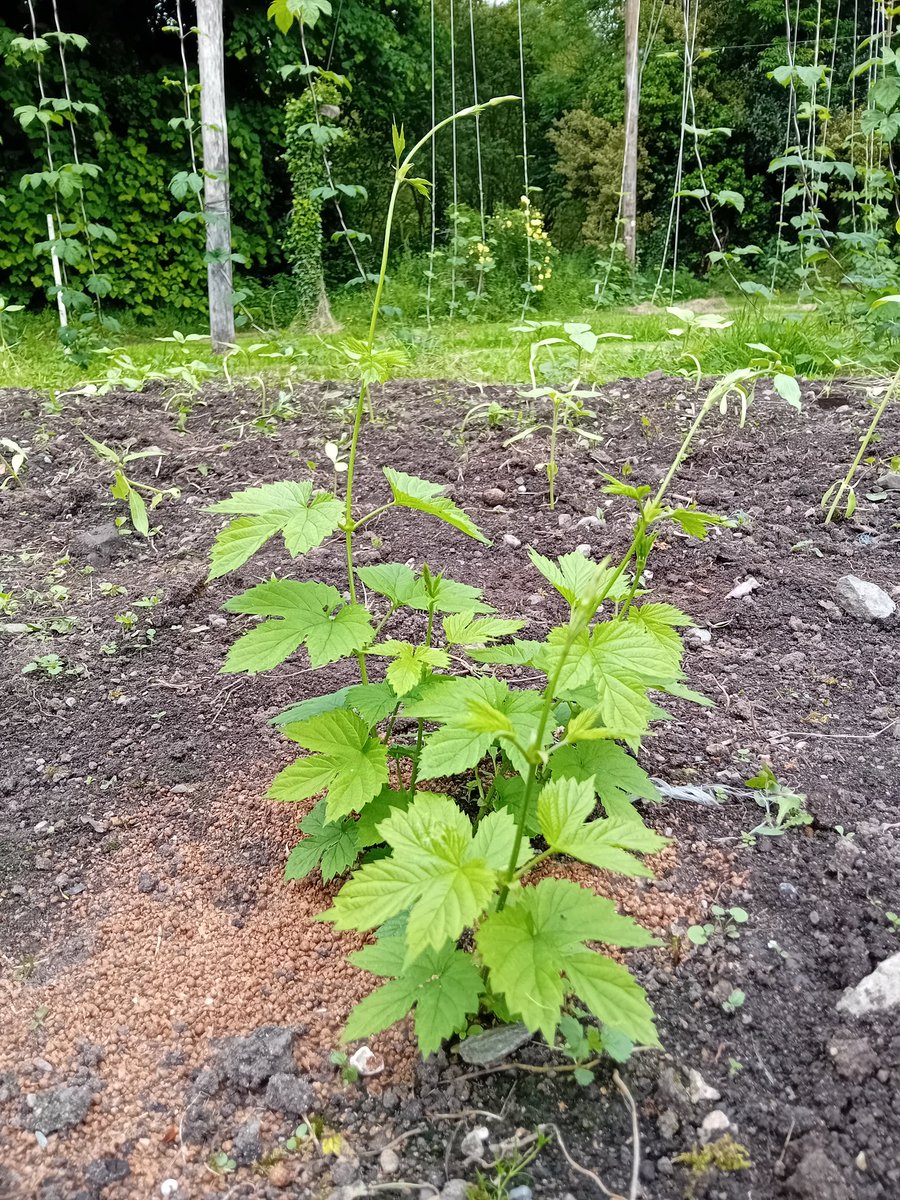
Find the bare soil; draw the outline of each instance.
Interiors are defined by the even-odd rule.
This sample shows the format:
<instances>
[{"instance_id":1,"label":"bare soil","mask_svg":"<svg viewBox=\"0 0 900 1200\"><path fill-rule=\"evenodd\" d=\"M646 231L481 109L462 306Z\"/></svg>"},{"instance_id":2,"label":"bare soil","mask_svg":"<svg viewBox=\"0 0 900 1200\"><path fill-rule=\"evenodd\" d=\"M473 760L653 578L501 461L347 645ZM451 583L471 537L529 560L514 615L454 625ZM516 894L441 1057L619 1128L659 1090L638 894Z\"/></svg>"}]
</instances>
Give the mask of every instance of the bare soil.
<instances>
[{"instance_id":1,"label":"bare soil","mask_svg":"<svg viewBox=\"0 0 900 1200\"><path fill-rule=\"evenodd\" d=\"M263 798L270 778L292 755L268 719L288 703L341 686L347 665L312 671L300 655L262 678L219 676L219 666L245 619L220 612L228 595L289 565L273 545L233 578L205 584L207 551L221 520L203 508L236 488L283 478L328 477L323 441L346 436L347 387L311 384L297 396L298 416L259 430L255 392L208 392L180 433L158 393L71 398L55 413L34 393L0 392L0 430L31 450L23 485L0 490L0 592L12 596L0 624L30 624L30 632L0 634L0 954L0 1196L54 1198L209 1197L327 1196L333 1187L406 1181L434 1196L450 1177L476 1178L460 1146L468 1130L485 1123L494 1143L554 1122L571 1158L626 1196L633 1152L629 1109L606 1070L586 1089L568 1075L509 1069L475 1077L451 1050L418 1064L406 1028L372 1040L385 1071L356 1085L344 1085L329 1056L368 979L343 961L359 940L312 921L337 886L283 883L282 866L300 814ZM852 572L900 596L900 492L875 500L877 466L868 467L854 518L825 527L817 500L851 457L868 415L861 392L839 385L828 393L806 386L802 414L760 389L743 430L732 415L712 420L678 479L677 494L742 521L701 543L669 534L652 562L655 596L683 607L711 637L688 642L689 683L718 702L710 711L679 703L640 756L650 773L674 784L740 784L764 762L807 798L814 824L776 837L743 838L764 813L743 795L712 806L670 800L646 816L675 841L648 887L566 867L662 935L663 947L628 956L658 1011L665 1054L639 1054L621 1070L638 1107L642 1195L656 1199L777 1197L862 1200L900 1196L900 1043L895 1014L858 1022L835 1010L839 995L900 946L887 912L900 911L900 637L896 620L868 626L833 605L835 580ZM697 402L678 380L608 385L594 402L602 444L562 439L557 511L549 511L541 436L503 448L514 429L459 428L468 406L488 398L518 408L513 390L430 383L398 383L376 398L379 423L365 428L359 504L383 500L382 464L443 482L495 542L489 550L417 514L386 514L361 552L365 561L426 561L471 584L537 638L563 614L527 561L526 545L554 555L588 542L594 555L623 551L631 528L625 507L602 496L600 472L630 465L641 482L660 478ZM105 476L81 432L112 444L160 445L165 455L136 465L136 477L182 490L152 515L160 531L150 540L110 533L114 509ZM267 1026L291 1028L295 1110L264 1081L248 1085L229 1068L229 1042ZM700 1143L700 1123L718 1108L754 1165L697 1179L673 1159ZM599 1196L596 1184L572 1169L554 1140L525 1176L538 1197ZM34 1097L66 1085L89 1097L84 1118L46 1138L35 1132ZM739 937L692 948L682 934L712 903L741 905L750 916ZM333 541L294 565L295 574L342 584L342 546ZM900 419L889 412L877 450L882 463L900 450ZM305 1113L321 1132L294 1151L283 1143ZM687 1070L696 1069L721 1099L689 1099ZM63 659L63 673L52 677L22 667L48 653ZM536 1044L519 1051L518 1062L545 1068L548 1052ZM401 1161L388 1176L378 1153L390 1142ZM726 595L751 575L760 585L740 600ZM732 1014L722 1004L736 988L747 1000Z\"/></svg>"}]
</instances>

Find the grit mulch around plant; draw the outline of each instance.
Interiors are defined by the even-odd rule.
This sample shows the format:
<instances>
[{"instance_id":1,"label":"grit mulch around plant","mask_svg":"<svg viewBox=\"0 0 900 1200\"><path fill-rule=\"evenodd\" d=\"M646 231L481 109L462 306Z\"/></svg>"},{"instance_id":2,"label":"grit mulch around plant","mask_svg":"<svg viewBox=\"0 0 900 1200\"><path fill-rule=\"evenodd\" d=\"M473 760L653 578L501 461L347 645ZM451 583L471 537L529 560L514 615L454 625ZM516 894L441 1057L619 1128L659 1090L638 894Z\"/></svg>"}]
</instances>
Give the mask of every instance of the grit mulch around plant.
<instances>
[{"instance_id":1,"label":"grit mulch around plant","mask_svg":"<svg viewBox=\"0 0 900 1200\"><path fill-rule=\"evenodd\" d=\"M221 521L204 507L241 486L331 472L321 446L344 435L345 386L312 384L297 394L298 414L268 435L256 428L254 392L207 392L180 433L158 393L66 398L62 412L47 411L38 394L0 392L0 431L31 451L21 485L0 491L0 556L1 632L0 812L0 1195L44 1200L301 1196L455 1193L448 1180L477 1178L474 1129L486 1127L485 1161L524 1146L538 1124L555 1124L570 1157L627 1197L633 1155L631 1114L607 1067L584 1089L568 1074L512 1069L477 1075L450 1049L420 1064L405 1026L371 1040L383 1071L349 1085L330 1058L349 1010L370 984L343 956L360 941L313 920L339 886L281 879L300 813L264 798L270 778L292 755L268 719L290 703L347 682L347 663L312 671L299 654L272 673L248 678L217 674L245 619L221 612L227 596L287 565L274 546L232 577L206 585L208 548ZM835 606L835 581L851 573L900 595L900 492L881 493L870 476L851 521L824 527L817 499L844 467L868 418L861 391L838 384L828 393L806 386L800 414L761 388L743 430L731 418L713 419L678 478L676 494L739 521L700 542L668 534L652 563L654 597L681 606L708 635L688 637L688 682L717 702L708 710L678 702L640 754L643 767L666 784L737 787L712 804L670 799L644 814L674 844L658 857L656 881L623 881L574 864L570 874L606 894L661 935L661 946L628 954L658 1013L664 1053L638 1054L620 1070L638 1108L641 1194L652 1199L773 1197L863 1200L900 1195L900 1043L894 1010L859 1019L836 1007L841 994L900 948L900 787L900 636L895 619L868 625ZM366 561L422 562L484 590L486 598L537 638L562 618L561 603L528 564L527 545L553 556L587 543L593 556L623 551L631 529L625 507L601 494L600 471L632 467L634 480L654 483L670 460L697 401L679 380L611 384L597 393L597 444L562 441L557 511L549 512L540 436L503 448L515 428L460 427L468 406L484 399L520 405L512 389L400 383L376 397L379 422L365 429L359 503L383 500L382 464L444 483L495 542L487 549L417 513L389 513L367 529ZM152 514L161 531L151 540L117 534L105 476L82 433L111 444L159 445L164 454L137 464L136 477L182 490ZM745 836L766 817L741 785L763 763L806 800L812 823L777 836ZM596 1183L570 1166L555 1136L520 1180L538 1197L599 1196ZM753 1166L694 1174L678 1157L727 1132L745 1148ZM715 904L747 910L738 934L695 947L684 935ZM342 586L343 547L331 541L292 569ZM881 432L886 459L900 448L900 419L888 413ZM527 1044L514 1061L546 1068L547 1049ZM21 668L53 654L55 674ZM759 585L736 599L727 594L751 577ZM316 1136L287 1139L306 1121Z\"/></svg>"}]
</instances>

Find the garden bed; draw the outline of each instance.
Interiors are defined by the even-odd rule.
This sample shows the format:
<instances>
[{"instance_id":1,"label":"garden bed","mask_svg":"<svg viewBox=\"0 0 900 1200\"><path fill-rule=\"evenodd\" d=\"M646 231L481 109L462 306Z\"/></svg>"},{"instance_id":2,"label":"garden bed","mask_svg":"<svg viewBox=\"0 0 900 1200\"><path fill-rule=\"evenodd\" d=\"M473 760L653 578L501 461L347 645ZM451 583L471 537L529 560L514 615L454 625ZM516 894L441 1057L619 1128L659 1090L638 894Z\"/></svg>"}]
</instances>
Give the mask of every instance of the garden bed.
<instances>
[{"instance_id":1,"label":"garden bed","mask_svg":"<svg viewBox=\"0 0 900 1200\"><path fill-rule=\"evenodd\" d=\"M475 1178L471 1130L485 1125L493 1144L553 1122L570 1156L626 1196L633 1154L630 1110L605 1067L586 1089L566 1075L510 1069L477 1076L450 1051L418 1065L406 1028L371 1040L385 1071L350 1085L329 1060L350 1007L367 991L369 978L343 961L359 939L313 921L337 887L281 880L298 813L264 798L270 778L292 755L268 719L290 702L338 688L349 678L347 663L312 671L300 655L262 677L220 676L218 670L245 618L221 613L227 596L285 566L274 546L230 578L206 585L208 547L222 521L203 507L255 482L331 474L322 443L346 433L347 387L312 384L296 395L297 416L260 432L254 391L207 392L180 433L160 394L68 398L53 412L34 393L0 392L0 432L31 450L21 486L0 490L0 591L13 599L0 623L35 626L28 632L0 634L4 703L0 721L0 941L5 1019L0 1027L0 1180L11 1196L74 1197L318 1195L364 1183L416 1183L433 1196L452 1178ZM688 637L687 682L717 701L708 711L677 701L640 756L647 771L670 784L740 785L764 763L806 800L813 823L775 836L745 837L766 815L743 791L707 805L679 798L644 813L675 845L659 857L657 883L634 885L582 866L571 870L659 933L662 946L628 955L657 1012L665 1053L638 1054L620 1070L639 1112L641 1181L648 1197L748 1197L884 1198L900 1195L900 1046L895 1012L858 1020L835 1008L842 993L900 947L891 912L900 909L900 636L895 622L864 624L835 606L835 581L849 572L900 595L900 492L875 500L874 469L852 520L826 528L817 498L845 468L867 419L862 391L841 385L827 393L807 386L800 414L761 387L743 430L732 416L710 420L673 491L740 522L701 542L667 534L652 560L654 597L683 607L710 638ZM656 482L675 452L696 400L681 380L608 385L595 400L601 443L561 442L557 511L549 512L540 436L503 448L515 425L495 432L462 419L472 403L520 404L511 389L403 382L375 397L379 423L364 430L359 504L383 502L382 464L445 483L495 543L489 550L423 515L391 512L367 528L366 561L416 561L480 587L504 615L528 618L524 637L540 637L563 616L561 602L529 565L526 545L553 556L587 543L595 556L624 551L630 528L626 508L601 494L599 471L633 467L635 481ZM135 477L182 489L151 515L162 531L150 541L116 533L104 473L81 432L110 444L157 445L166 453L135 465ZM599 1196L596 1183L572 1170L554 1137L523 1177L538 1197ZM753 1167L696 1179L676 1161L725 1121ZM709 920L708 905L740 906L749 916L733 939L717 932L700 948L684 937L688 925ZM342 587L343 545L331 540L294 569ZM306 1116L320 1118L342 1142L306 1138L286 1151L282 1141ZM900 420L890 412L881 426L886 459L900 448ZM547 1052L527 1045L515 1060L547 1067ZM737 599L727 594L751 576L759 585Z\"/></svg>"}]
</instances>

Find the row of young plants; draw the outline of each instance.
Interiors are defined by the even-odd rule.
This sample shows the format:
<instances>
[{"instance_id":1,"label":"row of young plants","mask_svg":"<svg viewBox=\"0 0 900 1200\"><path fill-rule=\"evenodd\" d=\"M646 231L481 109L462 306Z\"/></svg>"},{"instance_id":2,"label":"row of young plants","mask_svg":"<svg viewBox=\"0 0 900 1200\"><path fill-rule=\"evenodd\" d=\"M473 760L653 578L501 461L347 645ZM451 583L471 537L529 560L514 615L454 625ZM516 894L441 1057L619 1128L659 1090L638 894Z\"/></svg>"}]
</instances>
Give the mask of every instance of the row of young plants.
<instances>
[{"instance_id":1,"label":"row of young plants","mask_svg":"<svg viewBox=\"0 0 900 1200\"><path fill-rule=\"evenodd\" d=\"M672 605L646 597L645 570L655 542L668 525L700 538L721 518L668 500L671 483L708 414L734 397L745 407L753 381L773 366L748 366L720 380L704 400L657 489L607 477L604 490L635 505L633 538L621 559L595 561L578 552L552 560L531 549L531 565L564 600L569 616L540 640L520 637L525 622L499 613L478 588L446 577L439 563L356 565L356 538L372 521L395 511L441 521L482 544L489 539L439 485L384 466L385 501L362 513L355 502L359 446L374 383L386 381L397 367L397 350L378 346L377 327L390 253L393 211L403 187L429 187L413 173L416 158L438 129L489 105L456 113L406 151L403 130L394 129L395 171L367 339L344 344L360 378L342 495L296 480L238 490L212 509L231 518L213 544L210 580L238 570L269 540L279 536L290 559L300 558L335 534L343 534L347 592L315 579L271 578L227 600L226 610L260 619L233 644L222 670L254 673L273 669L303 646L313 668L355 658L358 682L294 705L275 719L286 737L306 752L273 780L271 797L296 804L322 796L299 826L304 835L287 860L287 878L302 879L318 867L325 882L350 872L323 919L343 930L378 933L351 961L383 982L352 1013L343 1035L348 1041L373 1035L412 1014L419 1048L428 1055L480 1013L521 1023L553 1045L560 1025L584 1019L598 1045L659 1044L653 1014L644 992L624 965L594 947L652 946L652 934L590 889L552 874L554 861L564 856L625 876L651 876L645 859L667 845L641 818L634 799L657 800L656 788L634 758L667 696L709 704L684 683L681 631L692 620ZM495 668L526 666L542 683L513 687ZM360 584L376 599L369 607L359 601Z\"/></svg>"}]
</instances>

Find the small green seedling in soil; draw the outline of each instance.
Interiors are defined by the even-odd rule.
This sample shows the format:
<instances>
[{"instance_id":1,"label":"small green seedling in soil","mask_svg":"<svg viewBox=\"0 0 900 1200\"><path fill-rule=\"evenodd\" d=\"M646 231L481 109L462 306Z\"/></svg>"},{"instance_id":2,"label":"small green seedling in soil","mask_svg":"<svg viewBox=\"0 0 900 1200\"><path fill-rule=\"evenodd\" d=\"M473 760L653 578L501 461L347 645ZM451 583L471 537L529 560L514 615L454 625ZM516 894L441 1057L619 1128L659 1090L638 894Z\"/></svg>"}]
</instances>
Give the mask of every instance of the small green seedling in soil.
<instances>
[{"instance_id":1,"label":"small green seedling in soil","mask_svg":"<svg viewBox=\"0 0 900 1200\"><path fill-rule=\"evenodd\" d=\"M729 1077L733 1078L743 1070L745 1065L735 1058L729 1056L728 1063Z\"/></svg>"},{"instance_id":2,"label":"small green seedling in soil","mask_svg":"<svg viewBox=\"0 0 900 1200\"><path fill-rule=\"evenodd\" d=\"M48 677L56 677L66 673L66 665L63 659L57 654L47 654L25 664L22 669L22 674L42 674Z\"/></svg>"},{"instance_id":3,"label":"small green seedling in soil","mask_svg":"<svg viewBox=\"0 0 900 1200\"><path fill-rule=\"evenodd\" d=\"M479 1169L476 1174L476 1183L470 1187L470 1200L508 1200L511 1186L526 1173L527 1169L551 1140L551 1136L539 1128L533 1136L533 1143L528 1149L516 1148L497 1160L491 1167L493 1174L489 1175ZM526 1142L531 1140L532 1135L519 1135L520 1142Z\"/></svg>"},{"instance_id":4,"label":"small green seedling in soil","mask_svg":"<svg viewBox=\"0 0 900 1200\"><path fill-rule=\"evenodd\" d=\"M769 766L764 766L756 775L746 780L746 786L757 793L754 798L757 804L766 811L765 820L749 832L749 837L762 836L781 836L792 828L798 828L812 823L812 815L806 810L806 794L793 792L779 782Z\"/></svg>"},{"instance_id":5,"label":"small green seedling in soil","mask_svg":"<svg viewBox=\"0 0 900 1200\"><path fill-rule=\"evenodd\" d=\"M141 450L130 450L130 441L119 451L83 433L101 463L108 464L115 474L110 489L112 496L127 503L130 521L135 530L144 537L150 536L148 508L143 492L149 496L149 511L153 510L166 498L178 498L181 490L175 487L159 488L150 484L138 481L130 475L131 463L150 458L160 458L165 452L155 445ZM116 518L116 525L124 525L125 518Z\"/></svg>"},{"instance_id":6,"label":"small green seedling in soil","mask_svg":"<svg viewBox=\"0 0 900 1200\"><path fill-rule=\"evenodd\" d=\"M349 1057L346 1052L340 1051L332 1051L329 1057L329 1061L339 1068L340 1074L342 1081L349 1084L353 1084L357 1083L360 1077L360 1073L358 1069L350 1063Z\"/></svg>"},{"instance_id":7,"label":"small green seedling in soil","mask_svg":"<svg viewBox=\"0 0 900 1200\"><path fill-rule=\"evenodd\" d=\"M233 1173L237 1168L237 1162L224 1151L212 1152L207 1160L207 1168L215 1175L221 1176Z\"/></svg>"},{"instance_id":8,"label":"small green seedling in soil","mask_svg":"<svg viewBox=\"0 0 900 1200\"><path fill-rule=\"evenodd\" d=\"M98 586L99 593L105 597L113 597L124 594L127 590L124 586L105 581L101 581Z\"/></svg>"},{"instance_id":9,"label":"small green seedling in soil","mask_svg":"<svg viewBox=\"0 0 900 1200\"><path fill-rule=\"evenodd\" d=\"M29 452L9 437L0 437L0 491L13 484L22 486L22 476L26 468Z\"/></svg>"},{"instance_id":10,"label":"small green seedling in soil","mask_svg":"<svg viewBox=\"0 0 900 1200\"><path fill-rule=\"evenodd\" d=\"M285 1149L292 1153L296 1153L309 1143L312 1132L309 1124L303 1122L295 1128L292 1135L286 1139L284 1145Z\"/></svg>"},{"instance_id":11,"label":"small green seedling in soil","mask_svg":"<svg viewBox=\"0 0 900 1200\"><path fill-rule=\"evenodd\" d=\"M900 915L892 911L886 911L884 915L890 927L891 933L900 933Z\"/></svg>"},{"instance_id":12,"label":"small green seedling in soil","mask_svg":"<svg viewBox=\"0 0 900 1200\"><path fill-rule=\"evenodd\" d=\"M746 998L745 992L740 989L734 989L722 1004L723 1011L729 1015L734 1015L744 1005Z\"/></svg>"},{"instance_id":13,"label":"small green seedling in soil","mask_svg":"<svg viewBox=\"0 0 900 1200\"><path fill-rule=\"evenodd\" d=\"M719 933L728 938L737 939L740 935L739 927L747 922L749 918L747 912L739 907L732 907L727 909L719 905L712 905L709 910L714 920L702 925L696 924L689 927L687 931L687 937L695 945L701 946L707 944L714 933Z\"/></svg>"},{"instance_id":14,"label":"small green seedling in soil","mask_svg":"<svg viewBox=\"0 0 900 1200\"><path fill-rule=\"evenodd\" d=\"M884 390L883 396L876 407L869 425L861 439L859 449L845 475L830 486L821 498L820 507L826 512L824 524L830 524L837 514L849 519L856 510L858 502L854 484L856 473L864 457L884 413L895 396L900 385L900 369Z\"/></svg>"},{"instance_id":15,"label":"small green seedling in soil","mask_svg":"<svg viewBox=\"0 0 900 1200\"><path fill-rule=\"evenodd\" d=\"M716 1173L731 1173L748 1169L753 1166L746 1147L735 1141L731 1135L727 1134L703 1147L694 1146L691 1151L675 1156L673 1161L688 1168L691 1176L686 1193L686 1200L690 1200L697 1195L698 1188L705 1183L708 1177Z\"/></svg>"}]
</instances>

